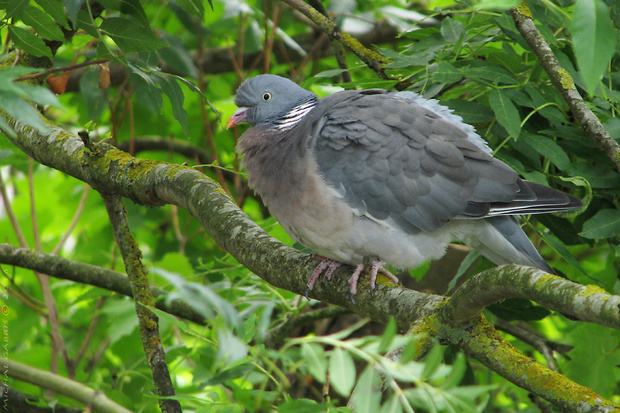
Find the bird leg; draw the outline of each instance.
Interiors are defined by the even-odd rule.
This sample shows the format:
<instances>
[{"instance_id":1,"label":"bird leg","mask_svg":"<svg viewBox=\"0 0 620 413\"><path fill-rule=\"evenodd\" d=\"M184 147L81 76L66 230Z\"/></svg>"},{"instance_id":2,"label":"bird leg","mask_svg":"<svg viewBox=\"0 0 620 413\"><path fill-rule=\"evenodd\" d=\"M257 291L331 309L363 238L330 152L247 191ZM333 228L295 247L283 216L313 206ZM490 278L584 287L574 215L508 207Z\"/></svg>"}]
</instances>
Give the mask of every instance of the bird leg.
<instances>
[{"instance_id":1,"label":"bird leg","mask_svg":"<svg viewBox=\"0 0 620 413\"><path fill-rule=\"evenodd\" d=\"M316 268L308 281L305 292L305 296L308 300L308 294L313 288L318 278L325 269L327 269L325 273L325 285L330 280L333 273L342 263L338 261L332 260L317 254L313 254L314 258L321 260L319 264Z\"/></svg>"},{"instance_id":2,"label":"bird leg","mask_svg":"<svg viewBox=\"0 0 620 413\"><path fill-rule=\"evenodd\" d=\"M402 285L399 279L388 270L384 267L384 263L381 259L377 259L372 262L370 268L370 280L369 280L371 292L371 296L373 295L376 285L376 280L378 273L381 273L393 282ZM357 293L357 285L360 275L364 268L364 264L359 264L353 274L349 279L349 287L352 297Z\"/></svg>"},{"instance_id":3,"label":"bird leg","mask_svg":"<svg viewBox=\"0 0 620 413\"><path fill-rule=\"evenodd\" d=\"M313 254L313 257L321 261L312 274L308 281L305 292L306 299L308 294L313 288L320 275L325 271L325 285L331 280L332 275L336 269L342 265L340 261L333 260L317 254ZM370 281L371 295L373 294L376 286L376 279L379 272L395 283L402 285L399 279L384 267L384 262L380 259L375 259L370 266ZM355 303L354 297L357 293L357 285L360 277L365 267L363 263L357 266L348 281L351 301Z\"/></svg>"}]
</instances>

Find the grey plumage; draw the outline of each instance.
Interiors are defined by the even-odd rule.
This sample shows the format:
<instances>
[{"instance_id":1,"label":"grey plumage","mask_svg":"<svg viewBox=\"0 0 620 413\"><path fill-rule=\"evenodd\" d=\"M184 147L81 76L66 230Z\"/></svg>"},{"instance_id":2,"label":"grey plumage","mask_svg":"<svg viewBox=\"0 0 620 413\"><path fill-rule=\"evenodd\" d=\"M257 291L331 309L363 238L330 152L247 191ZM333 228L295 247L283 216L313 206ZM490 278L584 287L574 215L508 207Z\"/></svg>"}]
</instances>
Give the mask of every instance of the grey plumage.
<instances>
[{"instance_id":1,"label":"grey plumage","mask_svg":"<svg viewBox=\"0 0 620 413\"><path fill-rule=\"evenodd\" d=\"M384 262L403 268L415 267L427 260L441 258L449 241L458 240L472 247L497 264L512 262L536 267L552 272L521 229L513 215L560 211L581 207L581 202L573 196L519 178L514 170L492 156L491 151L471 126L435 101L423 99L415 93L380 90L342 91L321 99L286 79L271 75L263 75L247 80L240 87L234 100L239 108L228 122L229 126L245 121L251 125L239 141L238 150L245 155L243 162L251 185L292 238L313 249L326 258L321 270L329 264L330 272L340 262L359 266L366 260L372 261L371 283ZM310 289L320 272L318 268L308 285ZM354 293L357 286L351 280L351 288Z\"/></svg>"}]
</instances>

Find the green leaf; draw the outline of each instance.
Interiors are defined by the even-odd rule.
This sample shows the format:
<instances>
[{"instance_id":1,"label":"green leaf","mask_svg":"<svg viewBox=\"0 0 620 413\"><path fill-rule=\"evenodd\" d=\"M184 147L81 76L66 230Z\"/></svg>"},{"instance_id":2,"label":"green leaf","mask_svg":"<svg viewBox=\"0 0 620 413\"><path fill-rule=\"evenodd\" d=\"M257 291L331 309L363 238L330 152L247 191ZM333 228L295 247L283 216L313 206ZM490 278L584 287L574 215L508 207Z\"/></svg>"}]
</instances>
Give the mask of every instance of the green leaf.
<instances>
[{"instance_id":1,"label":"green leaf","mask_svg":"<svg viewBox=\"0 0 620 413\"><path fill-rule=\"evenodd\" d=\"M550 139L541 135L534 135L527 133L523 133L519 138L534 148L541 154L548 159L558 167L563 170L569 166L571 162L568 156L562 148L557 143Z\"/></svg>"},{"instance_id":2,"label":"green leaf","mask_svg":"<svg viewBox=\"0 0 620 413\"><path fill-rule=\"evenodd\" d=\"M598 211L597 214L584 223L583 230L580 234L582 236L589 239L597 239L614 237L620 235L620 210L616 209L606 209Z\"/></svg>"},{"instance_id":3,"label":"green leaf","mask_svg":"<svg viewBox=\"0 0 620 413\"><path fill-rule=\"evenodd\" d=\"M574 7L572 27L573 43L576 58L583 81L589 93L593 92L607 70L609 63L614 55L617 37L608 7L603 0L577 0Z\"/></svg>"},{"instance_id":4,"label":"green leaf","mask_svg":"<svg viewBox=\"0 0 620 413\"><path fill-rule=\"evenodd\" d=\"M29 0L9 0L6 6L6 18L18 17L29 4Z\"/></svg>"},{"instance_id":5,"label":"green leaf","mask_svg":"<svg viewBox=\"0 0 620 413\"><path fill-rule=\"evenodd\" d=\"M464 75L475 80L484 80L496 83L503 83L513 85L517 84L518 81L514 74L502 67L490 64L489 62L483 63L474 62L472 65L464 67L461 70Z\"/></svg>"},{"instance_id":6,"label":"green leaf","mask_svg":"<svg viewBox=\"0 0 620 413\"><path fill-rule=\"evenodd\" d=\"M481 0L474 4L473 9L478 10L486 10L490 9L497 10L506 10L517 6L520 2L520 0Z\"/></svg>"},{"instance_id":7,"label":"green leaf","mask_svg":"<svg viewBox=\"0 0 620 413\"><path fill-rule=\"evenodd\" d=\"M314 77L323 78L337 76L341 74L342 73L347 71L347 69L333 69L329 70L323 71L314 75Z\"/></svg>"},{"instance_id":8,"label":"green leaf","mask_svg":"<svg viewBox=\"0 0 620 413\"><path fill-rule=\"evenodd\" d=\"M437 66L437 71L432 74L432 77L434 81L442 83L454 83L460 81L463 77L463 73L452 65L446 62L439 62Z\"/></svg>"},{"instance_id":9,"label":"green leaf","mask_svg":"<svg viewBox=\"0 0 620 413\"><path fill-rule=\"evenodd\" d=\"M302 354L306 362L306 364L310 373L315 379L321 383L325 382L327 371L327 359L323 347L315 343L303 343L301 348Z\"/></svg>"},{"instance_id":10,"label":"green leaf","mask_svg":"<svg viewBox=\"0 0 620 413\"><path fill-rule=\"evenodd\" d=\"M42 38L50 40L64 41L65 39L62 32L51 17L46 13L40 9L31 5L29 5L20 16L22 21L33 28Z\"/></svg>"},{"instance_id":11,"label":"green leaf","mask_svg":"<svg viewBox=\"0 0 620 413\"><path fill-rule=\"evenodd\" d=\"M381 399L380 377L373 367L374 366L368 365L360 377L356 387L355 396L353 400L355 407L354 411L357 413L375 413L379 411Z\"/></svg>"},{"instance_id":12,"label":"green leaf","mask_svg":"<svg viewBox=\"0 0 620 413\"><path fill-rule=\"evenodd\" d=\"M454 110L454 113L462 117L464 122L470 124L490 122L494 119L494 113L486 106L470 101L458 99L453 99L451 100L442 100L441 103L446 106Z\"/></svg>"},{"instance_id":13,"label":"green leaf","mask_svg":"<svg viewBox=\"0 0 620 413\"><path fill-rule=\"evenodd\" d=\"M239 336L242 341L247 344L251 342L254 337L256 330L256 320L257 318L255 312L247 319L242 323L239 329Z\"/></svg>"},{"instance_id":14,"label":"green leaf","mask_svg":"<svg viewBox=\"0 0 620 413\"><path fill-rule=\"evenodd\" d=\"M186 136L189 136L188 127L188 117L187 113L183 107L184 95L180 87L176 81L170 77L162 75L157 78L162 90L168 97L172 106L174 116L181 125Z\"/></svg>"},{"instance_id":15,"label":"green leaf","mask_svg":"<svg viewBox=\"0 0 620 413\"><path fill-rule=\"evenodd\" d=\"M159 57L172 71L181 75L182 76L188 76L192 78L199 78L199 70L195 65L191 55L179 37L173 36L163 31L159 31L160 34L169 46L163 48L158 51Z\"/></svg>"},{"instance_id":16,"label":"green leaf","mask_svg":"<svg viewBox=\"0 0 620 413\"><path fill-rule=\"evenodd\" d=\"M123 337L132 333L138 326L138 320L136 316L136 307L132 300L109 300L102 309L102 313L115 321L107 326L107 337L110 339L111 343L114 343Z\"/></svg>"},{"instance_id":17,"label":"green leaf","mask_svg":"<svg viewBox=\"0 0 620 413\"><path fill-rule=\"evenodd\" d=\"M449 389L457 387L462 381L467 371L467 361L463 352L459 352L451 366L451 370L448 376L441 384L440 387L443 389Z\"/></svg>"},{"instance_id":18,"label":"green leaf","mask_svg":"<svg viewBox=\"0 0 620 413\"><path fill-rule=\"evenodd\" d=\"M330 382L335 390L342 396L349 397L355 383L356 375L356 369L352 358L350 354L339 347L335 347L331 354L329 362L329 366Z\"/></svg>"},{"instance_id":19,"label":"green leaf","mask_svg":"<svg viewBox=\"0 0 620 413\"><path fill-rule=\"evenodd\" d=\"M397 325L395 319L391 316L380 339L379 346L377 351L382 354L389 350L390 345L397 333Z\"/></svg>"},{"instance_id":20,"label":"green leaf","mask_svg":"<svg viewBox=\"0 0 620 413\"><path fill-rule=\"evenodd\" d=\"M79 80L80 89L82 98L85 104L85 108L90 120L97 120L102 114L106 107L105 95L104 95L103 90L98 87L98 75L95 71L89 70L82 75Z\"/></svg>"},{"instance_id":21,"label":"green leaf","mask_svg":"<svg viewBox=\"0 0 620 413\"><path fill-rule=\"evenodd\" d=\"M378 48L379 52L393 61L384 67L394 69L398 69L413 66L425 66L435 57L435 50L429 50L422 52L409 55L400 53L391 49L383 48Z\"/></svg>"},{"instance_id":22,"label":"green leaf","mask_svg":"<svg viewBox=\"0 0 620 413\"><path fill-rule=\"evenodd\" d=\"M585 162L580 162L576 163L572 163L566 170L566 172L573 176L578 176L582 177L588 181L592 188L616 188L620 187L620 177L616 171L606 165L591 165Z\"/></svg>"},{"instance_id":23,"label":"green leaf","mask_svg":"<svg viewBox=\"0 0 620 413\"><path fill-rule=\"evenodd\" d=\"M501 89L494 89L489 96L489 100L491 107L495 114L499 123L504 127L510 136L516 139L519 135L521 130L521 121L519 113L509 96Z\"/></svg>"},{"instance_id":24,"label":"green leaf","mask_svg":"<svg viewBox=\"0 0 620 413\"><path fill-rule=\"evenodd\" d=\"M218 328L218 355L217 359L224 361L228 364L231 364L244 358L248 353L248 346L244 343L236 336L232 332L225 328ZM226 303L230 305L227 301Z\"/></svg>"},{"instance_id":25,"label":"green leaf","mask_svg":"<svg viewBox=\"0 0 620 413\"><path fill-rule=\"evenodd\" d=\"M193 16L198 18L203 19L205 11L204 6L202 0L176 0L177 5L179 6L188 13Z\"/></svg>"},{"instance_id":26,"label":"green leaf","mask_svg":"<svg viewBox=\"0 0 620 413\"><path fill-rule=\"evenodd\" d=\"M579 262L569 251L565 245L561 242L554 236L546 232L541 230L532 224L530 227L558 254L567 262L575 268L582 272L585 275L589 277L588 273L582 267Z\"/></svg>"},{"instance_id":27,"label":"green leaf","mask_svg":"<svg viewBox=\"0 0 620 413\"><path fill-rule=\"evenodd\" d=\"M278 406L276 411L279 413L320 413L326 411L324 406L320 404L313 400L305 399L295 399L285 402Z\"/></svg>"},{"instance_id":28,"label":"green leaf","mask_svg":"<svg viewBox=\"0 0 620 413\"><path fill-rule=\"evenodd\" d=\"M125 14L134 17L145 29L150 29L150 23L142 6L138 0L101 0L100 2L106 9L111 10L117 10Z\"/></svg>"},{"instance_id":29,"label":"green leaf","mask_svg":"<svg viewBox=\"0 0 620 413\"><path fill-rule=\"evenodd\" d=\"M42 132L47 132L49 129L48 125L42 120L41 115L29 102L22 98L6 92L0 89L0 108L6 111L10 115L18 119L28 125Z\"/></svg>"},{"instance_id":30,"label":"green leaf","mask_svg":"<svg viewBox=\"0 0 620 413\"><path fill-rule=\"evenodd\" d=\"M491 312L501 318L507 321L521 320L524 321L534 321L543 319L549 315L550 315L550 311L542 307L537 305L526 299L520 298L510 298L498 303L496 303L486 308Z\"/></svg>"},{"instance_id":31,"label":"green leaf","mask_svg":"<svg viewBox=\"0 0 620 413\"><path fill-rule=\"evenodd\" d=\"M466 256L460 265L456 274L449 283L447 292L453 291L461 277L465 276L467 271L474 263L480 256L479 252L473 249L466 255Z\"/></svg>"},{"instance_id":32,"label":"green leaf","mask_svg":"<svg viewBox=\"0 0 620 413\"><path fill-rule=\"evenodd\" d=\"M620 142L620 121L617 117L613 117L605 121L603 125L610 135L613 138L617 141Z\"/></svg>"},{"instance_id":33,"label":"green leaf","mask_svg":"<svg viewBox=\"0 0 620 413\"><path fill-rule=\"evenodd\" d=\"M588 387L604 396L610 396L617 394L618 368L620 364L620 352L617 347L620 342L620 331L589 323L580 323L568 336L569 341L574 347L569 354L572 360L566 364L563 370L568 377Z\"/></svg>"},{"instance_id":34,"label":"green leaf","mask_svg":"<svg viewBox=\"0 0 620 413\"><path fill-rule=\"evenodd\" d=\"M48 89L44 87L27 84L19 84L18 87L25 92L28 98L34 102L40 105L47 106L45 105L60 107L61 105L56 95Z\"/></svg>"},{"instance_id":35,"label":"green leaf","mask_svg":"<svg viewBox=\"0 0 620 413\"><path fill-rule=\"evenodd\" d=\"M153 270L154 273L163 277L175 287L176 291L169 293L167 299L169 302L176 299L182 300L186 302L207 319L213 319L216 313L220 315L229 326L238 328L241 324L239 315L235 308L227 301L221 297L208 287L204 285L186 281L182 276L155 266Z\"/></svg>"},{"instance_id":36,"label":"green leaf","mask_svg":"<svg viewBox=\"0 0 620 413\"><path fill-rule=\"evenodd\" d=\"M78 14L84 1L85 0L63 0L63 3L67 11L67 14L74 25L75 25L78 19ZM83 11L87 12L86 10Z\"/></svg>"},{"instance_id":37,"label":"green leaf","mask_svg":"<svg viewBox=\"0 0 620 413\"><path fill-rule=\"evenodd\" d=\"M91 16L86 9L81 9L77 11L76 19L78 27L85 30L88 34L97 39L101 37L97 26L94 20Z\"/></svg>"},{"instance_id":38,"label":"green leaf","mask_svg":"<svg viewBox=\"0 0 620 413\"><path fill-rule=\"evenodd\" d=\"M100 27L102 31L113 39L120 49L127 53L160 49L167 46L166 43L154 35L151 31L144 28L137 24L133 20L117 17L111 17L104 20Z\"/></svg>"},{"instance_id":39,"label":"green leaf","mask_svg":"<svg viewBox=\"0 0 620 413\"><path fill-rule=\"evenodd\" d=\"M422 375L423 378L427 380L432 378L442 364L444 352L444 348L438 345L434 345L425 357L424 360L424 369Z\"/></svg>"},{"instance_id":40,"label":"green leaf","mask_svg":"<svg viewBox=\"0 0 620 413\"><path fill-rule=\"evenodd\" d=\"M12 40L18 48L32 55L39 57L45 56L51 58L53 57L51 51L40 38L28 30L20 27L9 25L8 29Z\"/></svg>"},{"instance_id":41,"label":"green leaf","mask_svg":"<svg viewBox=\"0 0 620 413\"><path fill-rule=\"evenodd\" d=\"M38 5L50 16L58 23L64 27L68 29L67 18L67 14L64 7L63 8L63 3L57 0L35 0Z\"/></svg>"},{"instance_id":42,"label":"green leaf","mask_svg":"<svg viewBox=\"0 0 620 413\"><path fill-rule=\"evenodd\" d=\"M464 24L449 17L447 17L442 21L440 31L445 40L449 43L456 43L464 32L465 30L465 26Z\"/></svg>"}]
</instances>

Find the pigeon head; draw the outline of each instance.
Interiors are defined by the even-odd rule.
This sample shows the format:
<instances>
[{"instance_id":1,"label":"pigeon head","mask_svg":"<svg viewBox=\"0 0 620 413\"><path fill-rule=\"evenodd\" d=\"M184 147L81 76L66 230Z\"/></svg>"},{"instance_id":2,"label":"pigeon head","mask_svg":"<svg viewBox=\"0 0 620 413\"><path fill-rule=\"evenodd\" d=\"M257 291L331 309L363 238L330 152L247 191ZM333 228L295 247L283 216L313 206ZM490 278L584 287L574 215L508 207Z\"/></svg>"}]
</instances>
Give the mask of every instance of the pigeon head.
<instances>
[{"instance_id":1,"label":"pigeon head","mask_svg":"<svg viewBox=\"0 0 620 413\"><path fill-rule=\"evenodd\" d=\"M287 119L298 119L297 112L293 110L301 105L310 110L317 98L315 94L304 89L288 79L273 75L260 75L247 80L238 88L235 98L235 104L239 107L227 122L227 128L244 122L253 126L265 123L277 123Z\"/></svg>"}]
</instances>

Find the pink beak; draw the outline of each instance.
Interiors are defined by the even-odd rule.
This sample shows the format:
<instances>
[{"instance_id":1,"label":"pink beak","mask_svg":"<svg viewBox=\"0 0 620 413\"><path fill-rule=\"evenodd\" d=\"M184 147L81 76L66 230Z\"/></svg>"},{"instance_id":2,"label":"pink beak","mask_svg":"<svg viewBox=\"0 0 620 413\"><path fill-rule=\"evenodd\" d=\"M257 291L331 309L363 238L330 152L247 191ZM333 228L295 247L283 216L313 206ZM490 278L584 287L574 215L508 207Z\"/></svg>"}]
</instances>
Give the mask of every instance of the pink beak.
<instances>
[{"instance_id":1,"label":"pink beak","mask_svg":"<svg viewBox=\"0 0 620 413\"><path fill-rule=\"evenodd\" d=\"M228 129L236 125L245 121L246 117L246 111L250 108L246 107L239 107L234 113L228 120L226 124L227 129Z\"/></svg>"}]
</instances>

